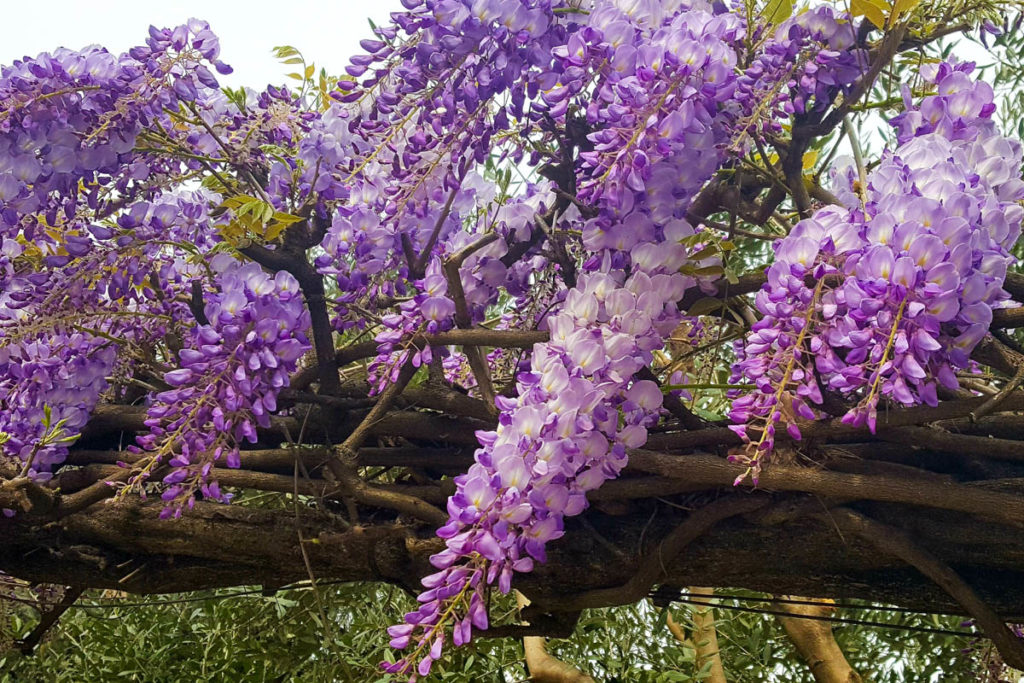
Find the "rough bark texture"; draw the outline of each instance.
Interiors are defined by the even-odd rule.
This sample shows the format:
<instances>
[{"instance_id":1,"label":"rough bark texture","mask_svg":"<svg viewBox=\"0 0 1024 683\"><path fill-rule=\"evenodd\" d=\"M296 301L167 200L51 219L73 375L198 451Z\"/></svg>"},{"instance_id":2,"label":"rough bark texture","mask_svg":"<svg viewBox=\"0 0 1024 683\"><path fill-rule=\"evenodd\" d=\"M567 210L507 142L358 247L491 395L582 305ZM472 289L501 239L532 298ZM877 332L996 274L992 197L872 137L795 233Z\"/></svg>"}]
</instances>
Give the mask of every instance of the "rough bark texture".
<instances>
[{"instance_id":1,"label":"rough bark texture","mask_svg":"<svg viewBox=\"0 0 1024 683\"><path fill-rule=\"evenodd\" d=\"M291 510L272 511L199 502L191 513L176 521L159 520L160 501L127 500L101 502L85 512L36 526L27 514L0 521L0 568L22 578L59 584L121 589L137 593L171 592L243 584L278 586L308 578L298 545L295 517ZM796 495L750 494L779 500L778 507L724 520L709 533L693 541L657 581L662 584L732 586L772 592L868 599L920 608L959 609L955 601L899 559L878 552L873 545L807 514L776 524L787 510L821 509L822 502ZM581 592L621 586L633 577L642 564L641 543L650 551L687 517L678 509L643 499L628 501L607 513L596 509L587 513L588 526L571 520L566 537L552 546L549 563L521 578L524 591L548 609L572 611ZM1015 529L966 515L910 506L864 502L857 506L872 517L899 525L961 574L990 605L1007 617L1024 617L1024 541ZM333 513L301 507L300 526L316 576L329 579L390 581L413 589L428 568L427 557L441 547L427 528L393 519L354 527ZM698 507L716 493L703 493L677 498Z\"/></svg>"},{"instance_id":2,"label":"rough bark texture","mask_svg":"<svg viewBox=\"0 0 1024 683\"><path fill-rule=\"evenodd\" d=\"M1024 390L1009 391L993 409L987 397L950 399L933 408L891 409L880 415L877 436L831 420L805 425L803 442L782 440L758 486L732 484L739 470L725 459L736 436L722 425L695 421L680 405L643 451L635 451L623 476L591 494L592 507L581 518L567 520L566 536L550 546L548 563L519 578L517 586L535 602L526 615L531 624L493 631L510 635L567 635L580 608L634 602L656 586L740 587L774 593L866 599L914 608L970 611L942 585L903 554L880 551L871 538L839 523L839 513L895 529L966 586L1001 619L1024 619L1024 462L1020 457L1024 436ZM40 486L8 474L0 489L0 506L17 510L15 517L0 517L0 570L24 579L85 588L112 588L141 594L256 584L272 589L309 578L391 582L414 590L441 542L432 535L453 486L450 477L469 466L477 430L494 424L479 400L430 383L409 387L385 407L344 381L337 395L312 399L299 418L276 417L252 450L242 452L242 469L216 471L221 483L244 493L231 507L201 501L179 520L160 521L158 497L113 499L107 481L125 475L114 463L138 457L118 449L144 428L141 408L106 404L99 409L50 485ZM244 491L259 491L278 498L271 508L249 505ZM994 346L985 352L1011 372L1018 357ZM333 444L356 443L339 470ZM310 446L284 448L301 433ZM300 537L311 567L304 566Z\"/></svg>"}]
</instances>

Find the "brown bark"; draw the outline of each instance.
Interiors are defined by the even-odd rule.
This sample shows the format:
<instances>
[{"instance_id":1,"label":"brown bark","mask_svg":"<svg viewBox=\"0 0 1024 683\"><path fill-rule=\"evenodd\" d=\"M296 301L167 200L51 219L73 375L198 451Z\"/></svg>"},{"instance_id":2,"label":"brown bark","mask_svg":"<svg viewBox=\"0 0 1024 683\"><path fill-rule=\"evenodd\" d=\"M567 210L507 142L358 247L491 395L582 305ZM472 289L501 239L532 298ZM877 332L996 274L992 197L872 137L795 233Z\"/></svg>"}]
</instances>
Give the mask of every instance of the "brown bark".
<instances>
[{"instance_id":1,"label":"brown bark","mask_svg":"<svg viewBox=\"0 0 1024 683\"><path fill-rule=\"evenodd\" d=\"M295 532L298 523L315 576L327 580L392 582L416 590L419 577L431 572L427 557L442 547L428 528L418 530L383 518L363 527L350 527L338 515L303 507L297 523L292 510L264 510L200 502L179 521L158 520L160 500L103 502L58 522L36 527L23 515L0 520L0 569L20 578L49 583L124 590L135 593L171 592L250 584L278 587L309 578ZM821 509L821 500L798 498L774 508L718 520L712 532L698 535L650 581L676 586L697 585L746 588L767 592L869 599L913 608L965 610L942 590L897 557L882 552L856 534L838 534L834 526L807 517ZM688 515L668 506L643 506L622 516L587 512L589 527L570 519L565 537L550 546L548 563L521 577L520 589L553 614L571 613L587 605L614 605L645 596L646 588L625 599L620 588L653 566L644 557L658 561L657 547L684 523ZM979 597L1007 618L1024 617L1024 540L1010 528L957 513L875 503L864 508L876 519L899 525L973 586ZM648 556L635 554L637 539L647 538ZM696 498L688 506L698 508L707 504ZM782 514L789 505L799 514ZM608 543L598 542L591 527Z\"/></svg>"},{"instance_id":2,"label":"brown bark","mask_svg":"<svg viewBox=\"0 0 1024 683\"><path fill-rule=\"evenodd\" d=\"M778 617L789 638L802 658L806 661L814 678L817 683L860 683L863 679L849 664L834 637L831 625L826 621L801 618L806 616L823 617L829 616L836 611L830 600L820 600L821 605L808 605L780 603L778 608L794 615L793 617L783 616Z\"/></svg>"},{"instance_id":3,"label":"brown bark","mask_svg":"<svg viewBox=\"0 0 1024 683\"><path fill-rule=\"evenodd\" d=\"M829 518L841 528L867 539L882 551L899 558L914 567L938 585L952 597L974 618L985 634L998 649L1004 661L1018 669L1024 669L1024 642L1005 624L1008 620L1002 617L960 576L944 562L914 542L909 536L897 529L870 519L851 510L839 509L832 512Z\"/></svg>"},{"instance_id":4,"label":"brown bark","mask_svg":"<svg viewBox=\"0 0 1024 683\"><path fill-rule=\"evenodd\" d=\"M674 619L670 610L666 609L666 624L670 632L680 645L686 648L693 649L693 644L682 627Z\"/></svg>"},{"instance_id":5,"label":"brown bark","mask_svg":"<svg viewBox=\"0 0 1024 683\"><path fill-rule=\"evenodd\" d=\"M691 606L691 617L694 626L692 635L692 639L696 652L696 667L699 672L709 666L707 678L701 679L706 683L727 683L718 645L713 607L708 606ZM704 595L712 593L713 589L709 587L690 587L689 592Z\"/></svg>"},{"instance_id":6,"label":"brown bark","mask_svg":"<svg viewBox=\"0 0 1024 683\"><path fill-rule=\"evenodd\" d=\"M539 683L595 683L593 678L573 666L554 657L547 652L545 638L540 636L524 636L523 640L525 660L530 680ZM521 609L529 605L530 601L517 590L516 595L518 604Z\"/></svg>"}]
</instances>

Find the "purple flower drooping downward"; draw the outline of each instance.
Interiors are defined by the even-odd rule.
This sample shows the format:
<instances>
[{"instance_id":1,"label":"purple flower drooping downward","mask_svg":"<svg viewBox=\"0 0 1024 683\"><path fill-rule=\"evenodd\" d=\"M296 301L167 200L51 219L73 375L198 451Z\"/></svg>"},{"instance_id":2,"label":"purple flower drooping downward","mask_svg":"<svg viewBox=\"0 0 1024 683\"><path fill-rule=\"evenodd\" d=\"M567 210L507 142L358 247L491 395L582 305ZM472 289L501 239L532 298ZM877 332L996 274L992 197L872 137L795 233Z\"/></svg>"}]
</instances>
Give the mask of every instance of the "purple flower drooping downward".
<instances>
[{"instance_id":1,"label":"purple flower drooping downward","mask_svg":"<svg viewBox=\"0 0 1024 683\"><path fill-rule=\"evenodd\" d=\"M817 416L811 405L822 403L821 386L849 398L855 405L841 418L847 423L875 429L879 400L884 397L902 405L936 404L938 388L958 389L956 372L969 367L970 353L988 330L994 308L1009 297L1001 286L1013 257L1009 251L1020 235L1024 184L1020 179L1021 144L1002 136L992 121L992 90L987 84L970 80L971 65L939 64L925 73L939 92L892 120L900 143L867 176L864 200L853 187L858 180L850 162L839 161L833 175L838 195L848 207L828 206L800 224L776 246L776 261L768 269L767 282L755 299L763 317L737 346L732 381L754 383L756 391L735 397L730 415L747 446L734 456L755 476L773 445L777 423L786 423L793 438L799 438L798 420Z\"/></svg>"}]
</instances>

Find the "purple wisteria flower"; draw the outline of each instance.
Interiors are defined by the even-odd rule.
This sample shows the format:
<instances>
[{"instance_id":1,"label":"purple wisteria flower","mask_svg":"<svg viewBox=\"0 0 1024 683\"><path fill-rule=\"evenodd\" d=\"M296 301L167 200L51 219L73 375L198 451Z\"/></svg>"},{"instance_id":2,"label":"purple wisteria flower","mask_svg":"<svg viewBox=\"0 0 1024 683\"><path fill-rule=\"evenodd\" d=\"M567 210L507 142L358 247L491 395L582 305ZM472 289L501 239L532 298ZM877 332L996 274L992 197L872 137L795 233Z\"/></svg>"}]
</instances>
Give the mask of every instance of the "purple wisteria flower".
<instances>
[{"instance_id":1,"label":"purple wisteria flower","mask_svg":"<svg viewBox=\"0 0 1024 683\"><path fill-rule=\"evenodd\" d=\"M908 98L906 112L893 120L900 143L868 174L863 198L855 188L857 173L842 160L833 175L838 194L849 207L826 207L798 225L776 245L776 259L755 302L763 317L736 347L738 358L732 380L755 383L757 391L735 398L730 416L749 445L734 457L755 476L773 444L777 423L785 422L793 438L800 438L797 420L817 417L812 405L822 403L822 386L855 402L842 421L875 429L879 399L885 397L903 405L936 404L939 385L953 391L959 387L956 372L969 367L970 353L987 332L994 309L1009 297L1002 287L1012 256L1009 251L1020 235L1024 184L1019 177L1022 145L1001 135L990 117L994 109L989 85L969 79L970 65L939 64L924 73L938 91L914 107Z\"/></svg>"},{"instance_id":2,"label":"purple wisteria flower","mask_svg":"<svg viewBox=\"0 0 1024 683\"><path fill-rule=\"evenodd\" d=\"M229 258L218 260L224 269L219 276L220 295L206 302L205 315L209 323L194 327L188 346L180 351L180 367L165 374L164 379L171 388L154 396L145 421L151 432L138 438L139 447L134 450L146 457L130 484L143 484L158 464L170 465L172 471L163 477L164 516L180 516L183 507L192 507L197 490L207 499L226 501L230 498L210 475L213 465L222 463L230 467L239 467L239 443L257 441L257 427L269 427L271 414L277 410L277 398L303 354L311 348L307 335L309 319L296 279L283 271L271 278L257 264L239 265Z\"/></svg>"}]
</instances>

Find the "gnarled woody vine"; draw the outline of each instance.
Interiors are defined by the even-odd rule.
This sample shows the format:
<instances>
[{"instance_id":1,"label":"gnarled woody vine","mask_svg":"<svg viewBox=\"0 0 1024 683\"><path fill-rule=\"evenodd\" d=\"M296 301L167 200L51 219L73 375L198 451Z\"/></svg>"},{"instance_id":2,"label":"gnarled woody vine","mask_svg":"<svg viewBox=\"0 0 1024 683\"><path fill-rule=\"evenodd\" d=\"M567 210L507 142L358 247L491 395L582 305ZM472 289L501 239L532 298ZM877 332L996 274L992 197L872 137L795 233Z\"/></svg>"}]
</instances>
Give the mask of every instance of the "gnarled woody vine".
<instances>
[{"instance_id":1,"label":"gnarled woody vine","mask_svg":"<svg viewBox=\"0 0 1024 683\"><path fill-rule=\"evenodd\" d=\"M942 504L930 503L925 474L911 486L861 486L783 464L764 470L772 451L819 448L806 439L906 439L913 424L967 417L1018 409L1019 354L999 327L1013 327L1020 288L1008 274L1022 219L1021 145L995 126L993 90L959 62L924 62L893 123L896 143L868 170L861 159L835 162L827 189L803 172L804 155L813 139L832 133L901 49L928 43L931 37L909 6L892 6L882 27L817 5L780 17L699 1L403 0L406 10L366 41L341 80L303 80L302 90L219 91L213 71L226 72L215 37L203 21L152 31L146 44L117 57L101 49L55 51L5 67L0 75L0 444L6 464L2 498L12 528L91 513L107 498L159 492L163 517L182 517L248 488L304 494L329 511L338 497L354 523L368 507L441 526L418 609L389 631L403 656L386 669L425 677L448 643L460 645L488 626L487 591L510 591L515 573L530 573L588 504L619 489L626 499L697 491L744 479L809 493L943 507L1014 522L1015 495L957 485ZM689 408L721 389L701 376L721 347L727 328L736 339L733 372L732 433ZM787 196L795 219L763 276L734 277L734 239L766 237L738 225L789 224ZM385 466L412 468L419 483L367 481L367 453L383 448L407 452ZM640 452L661 442L668 449L729 445L734 464ZM981 362L1015 377L998 391L959 378ZM969 610L979 603L958 579L942 585ZM477 448L470 465L464 452L421 453L426 442ZM690 520L697 531L765 504L752 507ZM1019 461L1020 442L1002 438L993 457ZM280 443L321 446L266 454L272 470L250 466ZM934 450L957 453L964 448L934 430ZM660 484L629 476L610 486L629 467L661 476ZM753 309L731 316L746 305L725 300L756 290ZM116 430L135 438L106 457ZM511 168L535 171L531 181L513 185ZM640 592L659 578L641 567ZM998 636L1009 660L1020 645ZM291 479L280 472L281 458L295 466Z\"/></svg>"}]
</instances>

